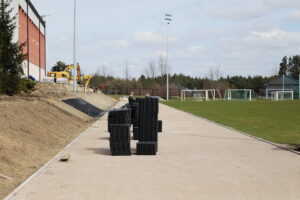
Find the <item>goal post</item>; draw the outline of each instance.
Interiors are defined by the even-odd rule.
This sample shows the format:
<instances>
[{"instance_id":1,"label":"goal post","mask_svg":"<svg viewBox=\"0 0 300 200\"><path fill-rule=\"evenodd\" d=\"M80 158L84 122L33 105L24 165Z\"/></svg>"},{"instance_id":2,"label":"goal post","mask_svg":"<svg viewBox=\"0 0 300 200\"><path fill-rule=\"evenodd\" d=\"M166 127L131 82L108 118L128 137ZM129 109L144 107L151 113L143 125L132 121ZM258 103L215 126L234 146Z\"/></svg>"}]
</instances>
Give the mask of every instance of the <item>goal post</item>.
<instances>
[{"instance_id":1,"label":"goal post","mask_svg":"<svg viewBox=\"0 0 300 200\"><path fill-rule=\"evenodd\" d=\"M271 100L275 101L284 100L294 100L294 91L292 90L290 91L275 91L271 92Z\"/></svg>"},{"instance_id":2,"label":"goal post","mask_svg":"<svg viewBox=\"0 0 300 200\"><path fill-rule=\"evenodd\" d=\"M276 100L276 95L280 95L278 96L279 98L282 97L287 96L288 98L286 99L290 99L292 97L294 100L294 90L292 89L266 89L266 99L270 100L274 100L274 97Z\"/></svg>"},{"instance_id":3,"label":"goal post","mask_svg":"<svg viewBox=\"0 0 300 200\"><path fill-rule=\"evenodd\" d=\"M232 101L231 100L247 101L251 101L255 99L255 92L251 89L228 89L225 91L224 100Z\"/></svg>"},{"instance_id":4,"label":"goal post","mask_svg":"<svg viewBox=\"0 0 300 200\"><path fill-rule=\"evenodd\" d=\"M207 101L212 100L221 99L221 94L219 90L217 89L209 89L207 90L182 90L181 93L181 101L186 101L188 97L189 98L193 98L196 101L203 101L203 100Z\"/></svg>"}]
</instances>

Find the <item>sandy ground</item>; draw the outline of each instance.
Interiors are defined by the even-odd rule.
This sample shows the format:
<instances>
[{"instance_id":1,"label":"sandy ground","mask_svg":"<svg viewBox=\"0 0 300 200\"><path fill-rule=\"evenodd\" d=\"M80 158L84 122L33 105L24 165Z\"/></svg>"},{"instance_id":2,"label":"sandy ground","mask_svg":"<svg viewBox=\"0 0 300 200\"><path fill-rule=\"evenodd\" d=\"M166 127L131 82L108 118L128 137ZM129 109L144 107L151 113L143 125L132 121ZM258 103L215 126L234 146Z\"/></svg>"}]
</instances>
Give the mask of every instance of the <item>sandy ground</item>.
<instances>
[{"instance_id":1,"label":"sandy ground","mask_svg":"<svg viewBox=\"0 0 300 200\"><path fill-rule=\"evenodd\" d=\"M45 83L38 83L35 91L31 94L22 94L16 97L0 97L0 200L4 197L29 176L38 169L87 128L96 120L59 100L62 98L75 98L80 97L84 99L99 108L105 110L115 104L115 100L101 94L85 93L79 93L75 95L69 92L64 85L60 85ZM4 175L12 180L2 177Z\"/></svg>"},{"instance_id":2,"label":"sandy ground","mask_svg":"<svg viewBox=\"0 0 300 200\"><path fill-rule=\"evenodd\" d=\"M72 156L70 162L62 163L55 159L30 181L9 199L20 200L32 200L49 199L62 200L97 199L118 200L129 199L133 200L198 199L244 200L251 199L294 200L299 199L300 193L300 156L277 148L271 145L257 140L174 109L161 105L160 117L164 122L164 132L159 137L159 152L157 156L146 156L114 157L110 156L108 136L106 129L107 121L106 116L94 124L74 143L64 152Z\"/></svg>"},{"instance_id":3,"label":"sandy ground","mask_svg":"<svg viewBox=\"0 0 300 200\"><path fill-rule=\"evenodd\" d=\"M30 175L39 168L62 149L67 144L79 134L86 129L90 125L86 121L80 120L54 107L43 101L37 100L13 100L9 101L0 101L0 157L0 173L13 178L13 180L9 180L0 178L0 199L9 193L13 189L22 182Z\"/></svg>"}]
</instances>

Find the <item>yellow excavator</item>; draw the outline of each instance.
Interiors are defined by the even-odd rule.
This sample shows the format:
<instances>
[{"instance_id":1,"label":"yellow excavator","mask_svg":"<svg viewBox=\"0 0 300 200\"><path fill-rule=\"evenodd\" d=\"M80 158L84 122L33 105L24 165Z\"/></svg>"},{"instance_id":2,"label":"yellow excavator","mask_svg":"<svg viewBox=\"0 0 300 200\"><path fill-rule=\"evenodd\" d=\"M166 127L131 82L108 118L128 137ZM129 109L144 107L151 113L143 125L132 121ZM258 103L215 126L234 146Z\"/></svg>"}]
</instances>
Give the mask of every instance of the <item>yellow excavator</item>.
<instances>
[{"instance_id":1,"label":"yellow excavator","mask_svg":"<svg viewBox=\"0 0 300 200\"><path fill-rule=\"evenodd\" d=\"M74 65L64 65L66 66L54 67L52 68L51 72L48 72L47 75L48 77L57 78L64 78L69 80L70 81L74 81L74 77L72 76L72 72L74 68ZM80 84L84 86L84 92L86 92L88 88L90 82L92 78L92 75L83 75L82 77L81 72L80 66L81 65L77 64L76 69L77 70L77 74L76 81Z\"/></svg>"}]
</instances>

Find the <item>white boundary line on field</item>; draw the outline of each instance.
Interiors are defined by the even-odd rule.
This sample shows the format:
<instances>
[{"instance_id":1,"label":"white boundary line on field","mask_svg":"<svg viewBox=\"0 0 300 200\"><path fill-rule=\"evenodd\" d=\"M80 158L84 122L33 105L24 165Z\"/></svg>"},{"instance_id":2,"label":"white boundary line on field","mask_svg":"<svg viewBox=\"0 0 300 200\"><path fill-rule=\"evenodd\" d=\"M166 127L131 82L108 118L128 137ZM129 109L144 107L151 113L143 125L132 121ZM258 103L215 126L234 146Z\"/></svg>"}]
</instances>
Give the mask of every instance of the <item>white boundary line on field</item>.
<instances>
[{"instance_id":1,"label":"white boundary line on field","mask_svg":"<svg viewBox=\"0 0 300 200\"><path fill-rule=\"evenodd\" d=\"M300 155L300 152L290 149L286 147L280 146L280 145L269 141L255 136L249 134L233 128L216 122L202 117L197 116L191 113L181 110L175 108L167 105L165 104L161 104L175 110L182 112L195 117L208 122L213 124L230 130L252 138L262 142L267 143L269 144L277 147L284 150L289 151L298 155Z\"/></svg>"}]
</instances>

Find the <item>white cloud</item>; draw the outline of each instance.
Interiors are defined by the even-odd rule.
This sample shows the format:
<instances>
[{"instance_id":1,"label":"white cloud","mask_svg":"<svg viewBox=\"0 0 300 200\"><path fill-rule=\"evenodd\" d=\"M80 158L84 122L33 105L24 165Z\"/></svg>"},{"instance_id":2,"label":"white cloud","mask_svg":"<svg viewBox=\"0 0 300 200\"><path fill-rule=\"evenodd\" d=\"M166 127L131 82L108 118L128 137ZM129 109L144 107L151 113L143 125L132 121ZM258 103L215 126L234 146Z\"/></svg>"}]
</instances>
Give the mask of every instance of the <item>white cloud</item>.
<instances>
[{"instance_id":1,"label":"white cloud","mask_svg":"<svg viewBox=\"0 0 300 200\"><path fill-rule=\"evenodd\" d=\"M246 20L250 19L257 18L264 16L275 9L275 8L265 3L264 0L254 0L248 1L232 0L228 0L225 2L221 0L218 0L213 3L207 5L206 7L206 11L211 15L217 18L223 19L238 20Z\"/></svg>"},{"instance_id":2,"label":"white cloud","mask_svg":"<svg viewBox=\"0 0 300 200\"><path fill-rule=\"evenodd\" d=\"M287 33L283 31L276 28L273 28L275 29L269 31L263 32L257 32L253 31L251 34L254 36L255 36L268 39L273 38L280 35L286 34Z\"/></svg>"},{"instance_id":3,"label":"white cloud","mask_svg":"<svg viewBox=\"0 0 300 200\"><path fill-rule=\"evenodd\" d=\"M133 37L136 42L143 43L162 43L165 39L166 38L161 35L152 31L139 31L135 33Z\"/></svg>"},{"instance_id":4,"label":"white cloud","mask_svg":"<svg viewBox=\"0 0 300 200\"><path fill-rule=\"evenodd\" d=\"M186 48L179 52L179 56L183 58L198 58L202 56L203 56L203 54L207 48L203 46L192 46L187 48Z\"/></svg>"},{"instance_id":5,"label":"white cloud","mask_svg":"<svg viewBox=\"0 0 300 200\"><path fill-rule=\"evenodd\" d=\"M153 53L152 53L151 57L156 58L162 57L166 57L167 56L167 52L162 50L158 50L160 51L157 51Z\"/></svg>"},{"instance_id":6,"label":"white cloud","mask_svg":"<svg viewBox=\"0 0 300 200\"><path fill-rule=\"evenodd\" d=\"M300 21L300 10L295 10L289 13L288 14L285 18L286 20L291 21Z\"/></svg>"},{"instance_id":7,"label":"white cloud","mask_svg":"<svg viewBox=\"0 0 300 200\"><path fill-rule=\"evenodd\" d=\"M131 44L130 43L128 40L119 40L114 43L117 47L127 48L125 47L127 47Z\"/></svg>"}]
</instances>

